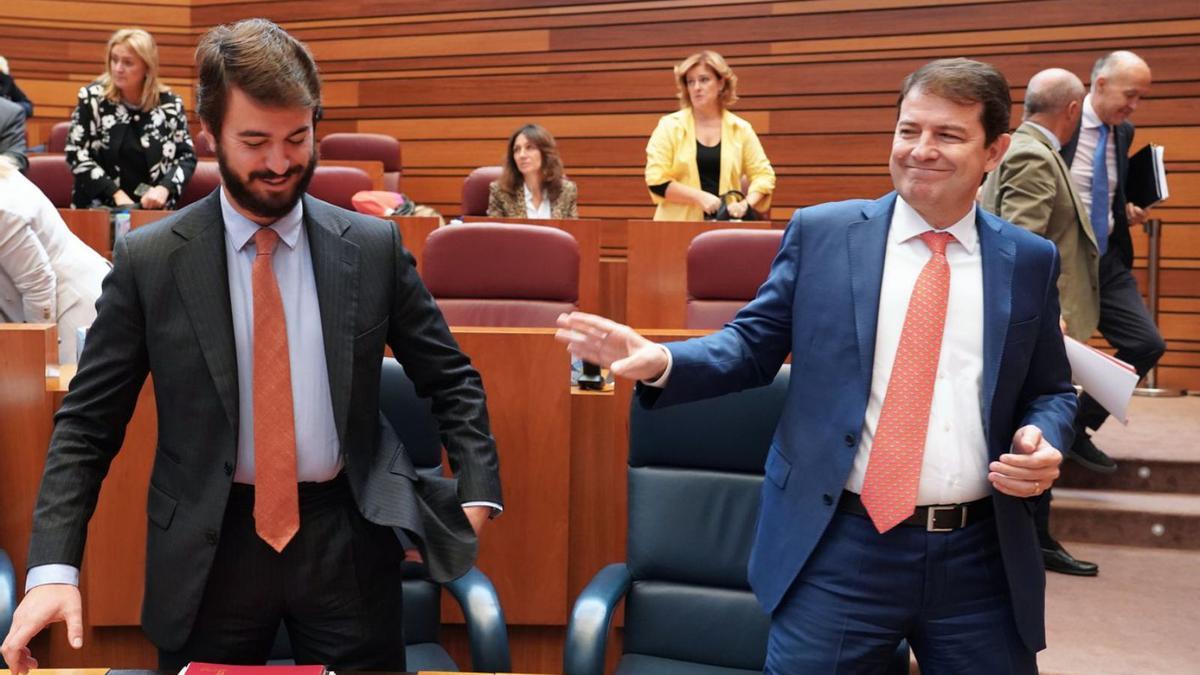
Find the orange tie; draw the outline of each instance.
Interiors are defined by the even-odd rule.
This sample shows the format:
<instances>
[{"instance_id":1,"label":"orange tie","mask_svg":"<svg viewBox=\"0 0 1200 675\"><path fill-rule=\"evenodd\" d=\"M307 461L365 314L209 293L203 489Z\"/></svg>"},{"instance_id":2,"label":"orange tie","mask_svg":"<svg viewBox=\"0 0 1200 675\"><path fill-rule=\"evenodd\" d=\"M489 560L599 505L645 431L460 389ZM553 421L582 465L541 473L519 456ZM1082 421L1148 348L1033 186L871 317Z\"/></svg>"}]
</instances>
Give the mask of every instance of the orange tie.
<instances>
[{"instance_id":1,"label":"orange tie","mask_svg":"<svg viewBox=\"0 0 1200 675\"><path fill-rule=\"evenodd\" d=\"M933 253L922 269L914 285L875 435L861 494L861 500L878 531L883 534L914 513L935 380L945 324L951 272L944 252L953 235L948 233L930 231L919 236Z\"/></svg>"},{"instance_id":2,"label":"orange tie","mask_svg":"<svg viewBox=\"0 0 1200 675\"><path fill-rule=\"evenodd\" d=\"M299 529L295 430L288 344L281 296L272 267L272 255L279 241L278 233L268 227L261 227L255 235L256 255L252 269L254 326L253 331L253 400L255 463L255 492L254 515L258 535L278 552L282 551Z\"/></svg>"}]
</instances>

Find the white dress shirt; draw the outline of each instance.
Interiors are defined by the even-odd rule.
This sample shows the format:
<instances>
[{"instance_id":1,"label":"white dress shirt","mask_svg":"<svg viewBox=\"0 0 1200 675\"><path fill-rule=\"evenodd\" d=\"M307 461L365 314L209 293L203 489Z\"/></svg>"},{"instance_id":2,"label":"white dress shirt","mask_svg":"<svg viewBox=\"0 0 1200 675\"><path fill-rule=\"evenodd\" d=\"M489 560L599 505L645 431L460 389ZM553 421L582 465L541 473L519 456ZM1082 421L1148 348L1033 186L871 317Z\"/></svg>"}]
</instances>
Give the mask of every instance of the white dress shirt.
<instances>
[{"instance_id":1,"label":"white dress shirt","mask_svg":"<svg viewBox=\"0 0 1200 675\"><path fill-rule=\"evenodd\" d=\"M1092 98L1090 92L1084 99L1080 131L1074 156L1070 166L1071 179L1087 213L1091 214L1093 162L1100 128L1103 124L1092 106ZM1118 177L1115 144L1116 128L1110 128L1105 152L1108 183L1108 229L1111 234L1113 226L1112 201L1116 193Z\"/></svg>"},{"instance_id":2,"label":"white dress shirt","mask_svg":"<svg viewBox=\"0 0 1200 675\"><path fill-rule=\"evenodd\" d=\"M534 206L532 193L527 185L523 185L523 191L527 218L547 219L551 219L551 203L543 189L542 200L539 206Z\"/></svg>"},{"instance_id":3,"label":"white dress shirt","mask_svg":"<svg viewBox=\"0 0 1200 675\"><path fill-rule=\"evenodd\" d=\"M921 505L968 503L991 494L987 478L989 458L982 422L983 328L982 262L974 208L947 230L956 239L947 248L946 255L951 271L951 278L944 335L939 358L916 504ZM876 429L890 377L908 305L918 275L932 254L918 235L933 230L902 198L898 196L888 236L879 305L871 389L857 454L845 488L860 494ZM673 365L670 351L660 345L667 355L668 367L658 379L644 382L647 386L666 387Z\"/></svg>"},{"instance_id":4,"label":"white dress shirt","mask_svg":"<svg viewBox=\"0 0 1200 675\"><path fill-rule=\"evenodd\" d=\"M950 286L944 334L938 363L916 503L920 505L964 503L990 495L987 477L989 460L982 420L981 396L983 369L983 298L982 263L974 208L947 230L956 239L947 246L946 255L951 271ZM861 493L884 398L890 378L912 290L920 272L932 254L918 235L934 229L902 199L898 196L888 234L878 313L871 387L857 454L845 488L856 493Z\"/></svg>"}]
</instances>

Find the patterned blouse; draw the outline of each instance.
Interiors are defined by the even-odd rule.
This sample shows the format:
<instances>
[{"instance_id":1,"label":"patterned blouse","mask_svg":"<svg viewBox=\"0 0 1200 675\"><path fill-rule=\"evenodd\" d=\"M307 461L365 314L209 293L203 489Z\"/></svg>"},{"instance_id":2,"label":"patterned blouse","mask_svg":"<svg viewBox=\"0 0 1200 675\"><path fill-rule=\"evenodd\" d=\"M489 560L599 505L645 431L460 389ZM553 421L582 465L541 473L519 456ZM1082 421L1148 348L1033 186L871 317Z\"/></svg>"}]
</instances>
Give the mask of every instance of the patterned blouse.
<instances>
[{"instance_id":1,"label":"patterned blouse","mask_svg":"<svg viewBox=\"0 0 1200 675\"><path fill-rule=\"evenodd\" d=\"M167 188L169 195L165 208L172 209L195 168L196 159L181 98L168 91L160 93L158 106L146 111L131 109L122 103L106 100L100 82L94 82L80 89L77 106L73 113L65 151L75 177L72 202L76 208L114 205L113 196L123 186L144 184L148 187L162 186ZM144 150L144 162L129 162L122 159L122 147L131 143ZM123 175L138 171L139 165L146 176ZM136 202L140 196L126 190L128 196ZM129 133L138 135L126 139Z\"/></svg>"}]
</instances>

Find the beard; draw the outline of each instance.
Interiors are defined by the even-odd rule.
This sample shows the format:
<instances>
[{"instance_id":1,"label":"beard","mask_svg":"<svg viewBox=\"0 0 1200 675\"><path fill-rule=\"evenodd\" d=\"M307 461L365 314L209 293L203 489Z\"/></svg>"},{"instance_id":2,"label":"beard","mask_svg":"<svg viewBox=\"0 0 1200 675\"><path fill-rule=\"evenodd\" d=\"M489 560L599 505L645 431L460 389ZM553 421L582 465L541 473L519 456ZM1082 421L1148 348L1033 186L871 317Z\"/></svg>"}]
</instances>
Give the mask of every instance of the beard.
<instances>
[{"instance_id":1,"label":"beard","mask_svg":"<svg viewBox=\"0 0 1200 675\"><path fill-rule=\"evenodd\" d=\"M282 174L269 171L253 171L244 179L227 166L226 158L218 143L214 149L223 183L234 201L243 208L259 217L277 219L289 213L295 206L307 189L317 166L317 157L315 149L308 164L295 164ZM289 178L294 175L300 175L300 179L289 192L258 194L251 189L251 183L259 179L268 179Z\"/></svg>"}]
</instances>

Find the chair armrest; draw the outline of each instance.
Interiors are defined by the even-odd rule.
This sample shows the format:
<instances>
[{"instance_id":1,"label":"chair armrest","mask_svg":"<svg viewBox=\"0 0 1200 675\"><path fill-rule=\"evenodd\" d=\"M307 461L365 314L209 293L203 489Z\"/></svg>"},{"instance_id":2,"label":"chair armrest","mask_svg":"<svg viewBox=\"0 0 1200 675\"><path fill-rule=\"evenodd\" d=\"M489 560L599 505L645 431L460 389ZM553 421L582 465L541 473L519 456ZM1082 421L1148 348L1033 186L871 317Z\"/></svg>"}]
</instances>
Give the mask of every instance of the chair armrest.
<instances>
[{"instance_id":1,"label":"chair armrest","mask_svg":"<svg viewBox=\"0 0 1200 675\"><path fill-rule=\"evenodd\" d=\"M9 632L16 603L15 575L12 563L5 551L0 548L0 636L6 636ZM0 657L0 667L7 667Z\"/></svg>"},{"instance_id":2,"label":"chair armrest","mask_svg":"<svg viewBox=\"0 0 1200 675\"><path fill-rule=\"evenodd\" d=\"M598 572L580 594L574 604L568 625L564 653L564 675L603 675L605 671L605 656L607 637L617 605L629 590L632 578L625 563L613 563Z\"/></svg>"},{"instance_id":3,"label":"chair armrest","mask_svg":"<svg viewBox=\"0 0 1200 675\"><path fill-rule=\"evenodd\" d=\"M511 660L505 619L496 590L488 577L476 567L472 567L466 574L443 585L458 602L464 614L472 656L472 670L491 672L511 672Z\"/></svg>"}]
</instances>

